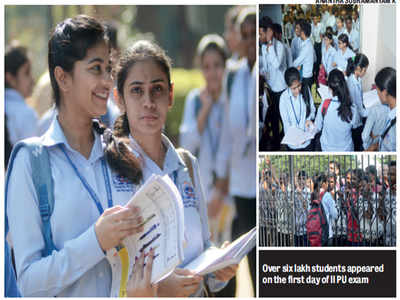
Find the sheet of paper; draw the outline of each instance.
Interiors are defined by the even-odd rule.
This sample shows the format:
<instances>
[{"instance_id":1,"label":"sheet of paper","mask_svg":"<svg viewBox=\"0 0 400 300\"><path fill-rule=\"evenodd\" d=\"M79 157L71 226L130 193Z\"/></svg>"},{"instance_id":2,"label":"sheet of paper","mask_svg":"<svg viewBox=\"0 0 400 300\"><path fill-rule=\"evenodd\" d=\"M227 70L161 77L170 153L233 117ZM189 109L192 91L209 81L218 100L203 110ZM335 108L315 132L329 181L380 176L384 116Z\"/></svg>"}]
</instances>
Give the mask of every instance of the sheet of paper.
<instances>
[{"instance_id":1,"label":"sheet of paper","mask_svg":"<svg viewBox=\"0 0 400 300\"><path fill-rule=\"evenodd\" d=\"M331 99L332 97L332 95L330 91L328 86L321 84L320 83L320 87L317 90L322 100L323 101L327 99Z\"/></svg>"},{"instance_id":2,"label":"sheet of paper","mask_svg":"<svg viewBox=\"0 0 400 300\"><path fill-rule=\"evenodd\" d=\"M185 269L188 269L200 275L208 274L225 267L234 264L238 264L250 250L254 248L256 244L256 227L251 230L243 235L233 242L227 247L223 249L211 247L205 251L198 257L186 266Z\"/></svg>"},{"instance_id":3,"label":"sheet of paper","mask_svg":"<svg viewBox=\"0 0 400 300\"><path fill-rule=\"evenodd\" d=\"M367 109L377 104L379 104L381 103L376 89L363 93L363 103L366 109Z\"/></svg>"},{"instance_id":4,"label":"sheet of paper","mask_svg":"<svg viewBox=\"0 0 400 300\"><path fill-rule=\"evenodd\" d=\"M313 132L304 131L296 127L289 127L289 128L281 142L282 144L286 144L296 146L298 146L304 143L304 142L313 138L315 134L313 130Z\"/></svg>"},{"instance_id":5,"label":"sheet of paper","mask_svg":"<svg viewBox=\"0 0 400 300\"><path fill-rule=\"evenodd\" d=\"M183 260L183 243L184 237L183 203L180 194L172 180L166 175L162 177L157 175L152 175L146 182L134 195L126 206L139 206L143 220L143 224L144 228L143 232L131 236L124 239L122 243L125 247L128 253L128 269L128 274L132 273L135 261L139 258L142 252L148 253L151 248L155 249L155 255L152 272L151 283L157 282L176 268ZM113 274L111 296L119 296L121 287L121 279L123 279L123 272L126 267L121 261L116 249L112 249L106 253L111 265Z\"/></svg>"}]
</instances>

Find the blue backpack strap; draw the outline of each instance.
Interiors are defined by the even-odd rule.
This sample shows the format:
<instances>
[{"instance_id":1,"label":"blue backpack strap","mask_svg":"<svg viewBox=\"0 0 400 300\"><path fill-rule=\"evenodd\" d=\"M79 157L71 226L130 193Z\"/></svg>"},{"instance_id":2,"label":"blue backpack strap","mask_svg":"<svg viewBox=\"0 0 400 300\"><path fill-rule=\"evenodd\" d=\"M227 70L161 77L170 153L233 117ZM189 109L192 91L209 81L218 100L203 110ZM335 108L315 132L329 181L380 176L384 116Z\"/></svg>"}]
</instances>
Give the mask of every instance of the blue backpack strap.
<instances>
[{"instance_id":1,"label":"blue backpack strap","mask_svg":"<svg viewBox=\"0 0 400 300\"><path fill-rule=\"evenodd\" d=\"M196 95L194 100L195 102L195 117L197 118L199 112L202 106L201 100L200 99L200 95L198 95L200 94Z\"/></svg>"},{"instance_id":2,"label":"blue backpack strap","mask_svg":"<svg viewBox=\"0 0 400 300\"><path fill-rule=\"evenodd\" d=\"M9 179L9 174L11 174L15 158L19 150L23 147L27 149L30 155L30 159L32 172L32 178L38 199L39 205L39 209L43 227L42 229L45 246L42 252L42 256L45 257L51 254L56 248L53 242L50 221L54 206L54 186L51 171L49 155L47 148L42 145L40 138L31 138L20 142L15 145L12 152L9 163L6 177L5 204L7 208L8 183ZM8 221L6 216L6 231L8 231Z\"/></svg>"}]
</instances>

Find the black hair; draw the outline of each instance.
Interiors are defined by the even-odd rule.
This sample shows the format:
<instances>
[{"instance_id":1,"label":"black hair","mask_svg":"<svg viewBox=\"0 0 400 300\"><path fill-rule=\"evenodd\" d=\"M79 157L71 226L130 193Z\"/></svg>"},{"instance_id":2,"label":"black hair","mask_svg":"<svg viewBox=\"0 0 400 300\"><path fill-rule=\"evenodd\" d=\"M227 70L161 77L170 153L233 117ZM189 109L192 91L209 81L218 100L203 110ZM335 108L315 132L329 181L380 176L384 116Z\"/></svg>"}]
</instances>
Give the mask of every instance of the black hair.
<instances>
[{"instance_id":1,"label":"black hair","mask_svg":"<svg viewBox=\"0 0 400 300\"><path fill-rule=\"evenodd\" d=\"M327 182L327 176L324 174L319 174L321 175L316 175L314 180L314 191L311 195L311 202L313 202L315 200L319 199L320 190L322 186L322 183Z\"/></svg>"},{"instance_id":2,"label":"black hair","mask_svg":"<svg viewBox=\"0 0 400 300\"><path fill-rule=\"evenodd\" d=\"M277 34L282 34L282 26L280 24L276 23L274 23L272 28L273 28L274 33Z\"/></svg>"},{"instance_id":3,"label":"black hair","mask_svg":"<svg viewBox=\"0 0 400 300\"><path fill-rule=\"evenodd\" d=\"M307 175L306 171L302 170L298 171L298 172L297 176L300 177L307 177Z\"/></svg>"},{"instance_id":4,"label":"black hair","mask_svg":"<svg viewBox=\"0 0 400 300\"><path fill-rule=\"evenodd\" d=\"M330 163L328 164L335 164L336 166L335 170L336 169L339 169L340 171L340 163L337 161L332 160L328 162Z\"/></svg>"},{"instance_id":5,"label":"black hair","mask_svg":"<svg viewBox=\"0 0 400 300\"><path fill-rule=\"evenodd\" d=\"M377 176L377 170L375 166L373 165L369 165L365 170L367 174L371 174L375 176L376 178Z\"/></svg>"},{"instance_id":6,"label":"black hair","mask_svg":"<svg viewBox=\"0 0 400 300\"><path fill-rule=\"evenodd\" d=\"M329 88L331 88L333 96L337 96L339 100L340 104L338 110L338 114L342 121L350 123L353 117L351 106L352 104L349 91L347 85L346 81L342 72L338 69L334 69L329 73L328 78L328 84Z\"/></svg>"},{"instance_id":7,"label":"black hair","mask_svg":"<svg viewBox=\"0 0 400 300\"><path fill-rule=\"evenodd\" d=\"M5 56L4 65L5 73L9 73L16 77L17 74L19 69L28 61L29 61L27 53L27 48L20 46L18 42L17 41L13 41L8 45L6 47L5 52ZM6 75L5 78L5 86L6 88L10 88L10 86L6 79Z\"/></svg>"},{"instance_id":8,"label":"black hair","mask_svg":"<svg viewBox=\"0 0 400 300\"><path fill-rule=\"evenodd\" d=\"M272 24L273 23L270 17L266 16L264 16L260 19L259 23L259 27L265 30L265 31L267 30L267 26L268 24Z\"/></svg>"},{"instance_id":9,"label":"black hair","mask_svg":"<svg viewBox=\"0 0 400 300\"><path fill-rule=\"evenodd\" d=\"M304 20L301 22L300 23L300 27L302 32L304 32L305 36L308 37L310 36L311 32L311 25L309 23Z\"/></svg>"},{"instance_id":10,"label":"black hair","mask_svg":"<svg viewBox=\"0 0 400 300\"><path fill-rule=\"evenodd\" d=\"M326 32L324 35L324 37L328 38L331 42L331 46L334 47L335 45L333 37L333 34L330 32L328 32L328 28L332 28L331 27L327 27Z\"/></svg>"},{"instance_id":11,"label":"black hair","mask_svg":"<svg viewBox=\"0 0 400 300\"><path fill-rule=\"evenodd\" d=\"M388 165L390 167L396 167L396 160L391 160Z\"/></svg>"},{"instance_id":12,"label":"black hair","mask_svg":"<svg viewBox=\"0 0 400 300\"><path fill-rule=\"evenodd\" d=\"M128 118L126 112L117 118L114 124L113 135L115 137L112 142L107 146L105 151L108 162L111 168L134 183L138 184L143 177L143 175L140 164L137 159L130 151L125 144L128 139L130 131ZM135 42L129 49L127 49L120 59L117 74L117 88L119 96L124 100L124 95L123 88L130 70L136 63L144 61L151 60L155 62L165 74L167 78L169 89L172 86L170 73L171 65L170 59L158 45L144 40Z\"/></svg>"},{"instance_id":13,"label":"black hair","mask_svg":"<svg viewBox=\"0 0 400 300\"><path fill-rule=\"evenodd\" d=\"M348 22L346 21L351 21L352 24L352 20L353 21L351 16L346 16L345 21Z\"/></svg>"},{"instance_id":14,"label":"black hair","mask_svg":"<svg viewBox=\"0 0 400 300\"><path fill-rule=\"evenodd\" d=\"M299 25L305 20L303 19L296 19L294 22L296 27L296 25L297 25L301 26Z\"/></svg>"},{"instance_id":15,"label":"black hair","mask_svg":"<svg viewBox=\"0 0 400 300\"><path fill-rule=\"evenodd\" d=\"M353 74L357 67L361 67L359 68L362 69L368 67L369 63L369 61L366 55L360 53L352 57L348 58L347 63L346 71L346 75L349 76L352 74Z\"/></svg>"},{"instance_id":16,"label":"black hair","mask_svg":"<svg viewBox=\"0 0 400 300\"><path fill-rule=\"evenodd\" d=\"M103 41L107 42L107 38L104 26L94 18L86 15L79 15L73 18L69 18L59 23L52 34L48 44L48 56L49 74L55 102L58 108L60 104L60 92L58 84L55 77L54 71L57 66L61 67L66 72L70 72L73 70L75 62L84 59L88 50Z\"/></svg>"},{"instance_id":17,"label":"black hair","mask_svg":"<svg viewBox=\"0 0 400 300\"><path fill-rule=\"evenodd\" d=\"M109 41L110 47L114 49L116 49L118 48L117 35L118 35L117 28L113 22L105 22L104 24L105 30L106 28L105 33Z\"/></svg>"},{"instance_id":18,"label":"black hair","mask_svg":"<svg viewBox=\"0 0 400 300\"><path fill-rule=\"evenodd\" d=\"M294 67L291 67L286 70L284 75L287 86L290 87L294 81L298 80L297 81L301 82L300 75L298 69ZM301 90L300 92L303 98L306 105L306 117L308 117L311 111L310 100L310 95L308 85L302 84Z\"/></svg>"},{"instance_id":19,"label":"black hair","mask_svg":"<svg viewBox=\"0 0 400 300\"><path fill-rule=\"evenodd\" d=\"M197 55L200 59L202 61L206 52L211 51L216 51L221 57L223 61L224 67L227 58L227 54L226 47L224 39L220 36L216 34L207 34L201 38L197 47Z\"/></svg>"},{"instance_id":20,"label":"black hair","mask_svg":"<svg viewBox=\"0 0 400 300\"><path fill-rule=\"evenodd\" d=\"M338 40L338 41L342 41L341 42L346 44L346 46L352 50L353 50L351 44L350 46L348 35L343 33L339 35Z\"/></svg>"},{"instance_id":21,"label":"black hair","mask_svg":"<svg viewBox=\"0 0 400 300\"><path fill-rule=\"evenodd\" d=\"M388 94L395 98L396 98L396 70L390 67L385 67L378 72L375 77L375 83L376 85L381 91L386 90Z\"/></svg>"}]
</instances>

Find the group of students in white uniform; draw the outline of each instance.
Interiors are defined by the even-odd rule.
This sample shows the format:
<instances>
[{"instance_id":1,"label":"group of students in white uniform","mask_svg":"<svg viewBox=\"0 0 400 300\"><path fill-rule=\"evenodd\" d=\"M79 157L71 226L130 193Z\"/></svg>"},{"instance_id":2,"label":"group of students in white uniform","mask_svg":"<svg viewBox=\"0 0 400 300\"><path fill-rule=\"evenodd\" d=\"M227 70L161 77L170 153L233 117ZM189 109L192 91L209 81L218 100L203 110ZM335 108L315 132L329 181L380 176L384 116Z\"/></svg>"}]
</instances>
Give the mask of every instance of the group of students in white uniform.
<instances>
[{"instance_id":1,"label":"group of students in white uniform","mask_svg":"<svg viewBox=\"0 0 400 300\"><path fill-rule=\"evenodd\" d=\"M214 196L219 199L229 193L238 206L238 235L255 226L255 202L256 181L254 177L256 149L255 129L255 98L256 24L256 9L245 6L236 17L236 25L242 38L243 57L234 73L228 96L225 72L226 56L223 39L214 35L206 36L199 44L202 71L206 81L206 88L191 93L186 104L184 120L181 129L183 146L198 152L200 164L194 156L190 156L194 176L189 176L188 168L168 138L162 133L168 111L173 105L173 85L170 73L170 60L159 46L149 41L138 41L120 57L116 79L116 101L122 113L116 120L112 131L95 120L107 111L107 100L114 84L111 76L110 49L104 26L94 18L82 15L67 19L57 25L50 39L48 53L49 72L57 110L57 114L47 132L35 141L48 153L53 184L54 205L50 219L53 248L47 256L42 253L45 244L39 205L41 194L36 192L34 176L38 173L31 165L29 148L21 147L11 154L7 170L6 191L6 234L10 235L15 256L15 265L18 283L12 290L13 268L6 268L7 291L24 296L110 296L111 268L105 257L106 251L119 245L125 237L143 230L141 212L136 208L124 207L138 187L153 174L169 175L184 198L186 187L190 184L195 192L191 203L184 207L186 245L182 264L171 274L156 285L150 283L151 265L158 262L152 250L136 262L127 285L128 296L203 296L205 286L212 292L222 290L236 273L237 265L232 265L205 276L200 276L184 269L186 265L211 245L207 219L207 202L213 183L220 191ZM32 87L32 78L29 72L30 82L26 92L10 80L6 89L22 98L28 96ZM255 251L249 260L255 287ZM203 190L203 180L211 177L210 173L215 174L215 182L206 181L206 194ZM211 155L217 165L206 165L207 157ZM242 211L249 206L253 208L251 214ZM202 141L209 141L209 149L204 148ZM30 67L29 59L22 62ZM210 130L215 125L220 131ZM238 118L238 111L244 115Z\"/></svg>"},{"instance_id":2,"label":"group of students in white uniform","mask_svg":"<svg viewBox=\"0 0 400 300\"><path fill-rule=\"evenodd\" d=\"M274 24L269 17L263 17L260 21L260 108L260 150L317 151L396 151L396 71L390 67L383 68L375 75L375 86L381 103L366 109L363 102L362 79L368 70L369 60L365 55L359 52L359 33L353 26L351 18L346 19L346 29L343 27L343 17L336 18L336 31L330 26L324 27L316 14L312 25L302 18L295 21L295 38L291 40L291 46L282 42L281 31L278 24ZM287 133L290 127L296 127L301 130L306 131L315 126L318 132L312 140L308 140L300 145L281 145L282 136ZM322 99L317 110L311 91L314 84L322 84L327 85L332 96L330 99ZM317 57L319 48L321 52L321 59L319 64ZM321 47L315 47L321 41ZM282 126L284 132L279 132Z\"/></svg>"}]
</instances>

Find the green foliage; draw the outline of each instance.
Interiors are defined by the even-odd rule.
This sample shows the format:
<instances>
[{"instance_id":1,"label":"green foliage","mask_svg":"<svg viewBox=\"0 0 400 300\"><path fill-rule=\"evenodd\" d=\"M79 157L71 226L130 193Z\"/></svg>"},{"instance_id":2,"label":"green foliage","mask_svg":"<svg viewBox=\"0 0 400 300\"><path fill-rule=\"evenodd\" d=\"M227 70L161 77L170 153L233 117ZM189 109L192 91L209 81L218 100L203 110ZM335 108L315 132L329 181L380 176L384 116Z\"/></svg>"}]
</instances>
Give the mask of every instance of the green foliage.
<instances>
[{"instance_id":1,"label":"green foliage","mask_svg":"<svg viewBox=\"0 0 400 300\"><path fill-rule=\"evenodd\" d=\"M174 104L172 108L168 114L167 119L165 130L166 134L171 140L175 145L178 145L179 133L179 128L183 115L185 99L188 94L192 89L200 87L204 85L204 80L200 70L194 69L189 70L177 68L172 70L172 81L174 85Z\"/></svg>"}]
</instances>

